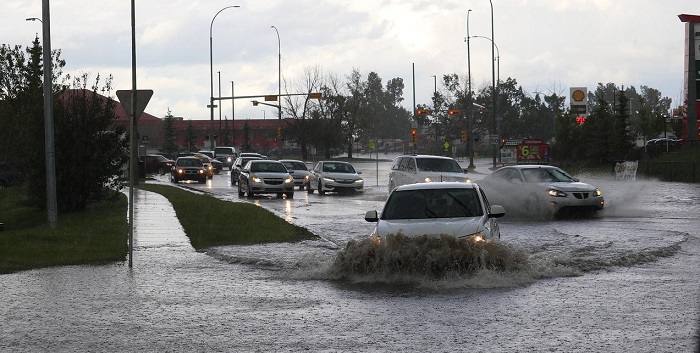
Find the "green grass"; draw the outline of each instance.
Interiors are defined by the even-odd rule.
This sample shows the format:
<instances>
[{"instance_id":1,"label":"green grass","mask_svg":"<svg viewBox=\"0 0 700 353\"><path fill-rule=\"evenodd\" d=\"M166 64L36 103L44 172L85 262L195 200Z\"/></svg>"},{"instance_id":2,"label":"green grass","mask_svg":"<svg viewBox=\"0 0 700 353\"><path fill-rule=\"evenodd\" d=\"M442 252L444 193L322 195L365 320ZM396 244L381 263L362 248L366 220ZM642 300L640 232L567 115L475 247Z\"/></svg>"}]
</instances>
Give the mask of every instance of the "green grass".
<instances>
[{"instance_id":1,"label":"green grass","mask_svg":"<svg viewBox=\"0 0 700 353\"><path fill-rule=\"evenodd\" d=\"M193 247L198 251L212 246L229 245L241 245L278 242L292 242L317 237L304 228L290 224L271 212L260 207L246 203L236 203L217 199L211 196L196 194L173 186L150 184L140 184L138 188L158 193L164 196L171 202L178 218Z\"/></svg>"},{"instance_id":2,"label":"green grass","mask_svg":"<svg viewBox=\"0 0 700 353\"><path fill-rule=\"evenodd\" d=\"M115 261L124 261L128 252L127 241L128 236L127 207L127 197L120 193L117 201L102 201L91 204L83 212L59 214L56 229L48 227L47 212L27 207L23 201L22 188L7 188L0 191L0 222L5 223L5 229L0 232L0 273L9 273L31 269L55 266L93 264L103 264Z\"/></svg>"}]
</instances>

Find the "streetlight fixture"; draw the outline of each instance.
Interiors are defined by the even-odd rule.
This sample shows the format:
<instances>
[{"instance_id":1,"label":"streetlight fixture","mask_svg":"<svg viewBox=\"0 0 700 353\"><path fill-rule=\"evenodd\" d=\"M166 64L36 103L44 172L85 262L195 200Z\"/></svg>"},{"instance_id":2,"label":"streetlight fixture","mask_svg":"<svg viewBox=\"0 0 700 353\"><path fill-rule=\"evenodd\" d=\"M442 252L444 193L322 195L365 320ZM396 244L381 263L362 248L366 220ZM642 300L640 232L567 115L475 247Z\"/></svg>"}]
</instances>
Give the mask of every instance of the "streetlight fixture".
<instances>
[{"instance_id":1,"label":"streetlight fixture","mask_svg":"<svg viewBox=\"0 0 700 353\"><path fill-rule=\"evenodd\" d=\"M55 167L54 132L54 128L52 104L52 63L51 52L50 29L50 8L48 0L42 0L42 19L33 17L25 19L28 21L38 21L42 23L42 33L43 41L42 45L43 63L43 92L44 114L45 140L46 191L47 197L47 215L50 228L56 228L57 224L57 197Z\"/></svg>"},{"instance_id":2,"label":"streetlight fixture","mask_svg":"<svg viewBox=\"0 0 700 353\"><path fill-rule=\"evenodd\" d=\"M214 150L214 108L216 105L214 104L213 87L213 36L212 34L214 21L219 14L223 11L229 8L239 8L239 5L232 5L223 8L218 11L214 16L210 24L210 38L209 43L210 65L210 103L207 108L210 108L210 133L209 137L210 145L211 150Z\"/></svg>"},{"instance_id":3,"label":"streetlight fixture","mask_svg":"<svg viewBox=\"0 0 700 353\"><path fill-rule=\"evenodd\" d=\"M434 78L434 94L437 93L437 82L436 75L433 75L430 77Z\"/></svg>"},{"instance_id":4,"label":"streetlight fixture","mask_svg":"<svg viewBox=\"0 0 700 353\"><path fill-rule=\"evenodd\" d=\"M281 103L282 105L281 96L281 43L278 29L273 25L271 26L275 31L277 35L278 43L278 105L279 103L278 110L278 119L281 119L282 114L281 109Z\"/></svg>"},{"instance_id":5,"label":"streetlight fixture","mask_svg":"<svg viewBox=\"0 0 700 353\"><path fill-rule=\"evenodd\" d=\"M498 47L495 42L492 41L492 39L484 36L480 36L476 35L470 37L475 38L482 38L491 41L492 45L492 46L496 48L497 55L495 60L497 64L497 68L496 70L497 74L496 87L498 87L500 83L500 51Z\"/></svg>"}]
</instances>

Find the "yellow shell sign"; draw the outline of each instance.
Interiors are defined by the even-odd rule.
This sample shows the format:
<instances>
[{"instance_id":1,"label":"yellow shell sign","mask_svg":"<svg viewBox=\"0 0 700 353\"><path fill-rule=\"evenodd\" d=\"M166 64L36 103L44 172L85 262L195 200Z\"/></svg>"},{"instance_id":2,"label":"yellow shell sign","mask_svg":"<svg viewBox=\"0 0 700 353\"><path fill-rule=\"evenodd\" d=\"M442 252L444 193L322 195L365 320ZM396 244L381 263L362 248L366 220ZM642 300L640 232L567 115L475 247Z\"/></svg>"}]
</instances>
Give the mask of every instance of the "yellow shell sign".
<instances>
[{"instance_id":1,"label":"yellow shell sign","mask_svg":"<svg viewBox=\"0 0 700 353\"><path fill-rule=\"evenodd\" d=\"M574 101L579 102L583 101L585 98L585 94L582 90L578 89L577 89L572 92L571 97Z\"/></svg>"}]
</instances>

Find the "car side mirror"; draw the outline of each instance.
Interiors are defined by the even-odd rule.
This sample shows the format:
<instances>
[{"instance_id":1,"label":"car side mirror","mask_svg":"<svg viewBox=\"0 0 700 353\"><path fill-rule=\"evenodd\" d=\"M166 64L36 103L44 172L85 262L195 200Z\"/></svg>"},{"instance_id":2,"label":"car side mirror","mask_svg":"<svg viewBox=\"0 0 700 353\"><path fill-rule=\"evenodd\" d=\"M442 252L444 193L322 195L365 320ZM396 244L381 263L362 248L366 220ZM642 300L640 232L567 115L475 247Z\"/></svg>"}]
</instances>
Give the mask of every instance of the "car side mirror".
<instances>
[{"instance_id":1,"label":"car side mirror","mask_svg":"<svg viewBox=\"0 0 700 353\"><path fill-rule=\"evenodd\" d=\"M468 168L464 168L462 169L464 174L468 174L469 170Z\"/></svg>"},{"instance_id":2,"label":"car side mirror","mask_svg":"<svg viewBox=\"0 0 700 353\"><path fill-rule=\"evenodd\" d=\"M378 214L376 210L371 210L373 211L367 211L365 215L365 220L368 222L378 222Z\"/></svg>"},{"instance_id":3,"label":"car side mirror","mask_svg":"<svg viewBox=\"0 0 700 353\"><path fill-rule=\"evenodd\" d=\"M360 174L362 174L362 171L357 171L358 176Z\"/></svg>"},{"instance_id":4,"label":"car side mirror","mask_svg":"<svg viewBox=\"0 0 700 353\"><path fill-rule=\"evenodd\" d=\"M504 216L505 216L505 210L503 206L499 205L492 205L489 214L489 218L500 218Z\"/></svg>"}]
</instances>

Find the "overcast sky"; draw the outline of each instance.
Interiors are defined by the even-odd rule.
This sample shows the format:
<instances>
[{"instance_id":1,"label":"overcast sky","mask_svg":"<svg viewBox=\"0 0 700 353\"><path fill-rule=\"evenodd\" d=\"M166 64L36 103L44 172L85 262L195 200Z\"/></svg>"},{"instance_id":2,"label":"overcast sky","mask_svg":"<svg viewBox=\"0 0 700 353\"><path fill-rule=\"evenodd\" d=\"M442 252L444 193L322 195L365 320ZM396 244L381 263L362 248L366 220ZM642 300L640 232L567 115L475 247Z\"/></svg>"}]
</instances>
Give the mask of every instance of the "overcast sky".
<instances>
[{"instance_id":1,"label":"overcast sky","mask_svg":"<svg viewBox=\"0 0 700 353\"><path fill-rule=\"evenodd\" d=\"M405 82L404 105L410 110L413 105L412 65L415 64L415 104L429 104L436 77L455 73L465 78L467 73L467 15L469 8L469 31L471 36L491 37L491 12L488 0L266 0L136 0L137 82L138 89L154 89L154 95L145 111L161 118L171 109L173 115L191 119L209 119L210 76L209 31L214 15L225 6L241 5L222 11L212 25L213 49L214 95L218 95L218 71L221 78L221 96L230 96L233 80L236 96L276 94L278 85L278 38L273 25L279 30L283 80L297 82L305 68L318 66L326 73L346 77L356 68L365 76L374 70L385 83L390 79L400 76ZM690 0L492 0L495 43L500 53L500 79L513 78L530 94L537 92L568 95L570 86L586 86L592 91L599 82L638 87L645 85L659 90L677 105L682 96L685 28L678 18L681 13L700 14L700 1ZM60 49L67 65L63 72L74 76L82 73L114 75L115 89L131 89L131 2L110 0L93 1L55 0L50 2L52 49ZM0 43L28 46L37 33L41 36L41 23L24 20L42 15L41 0L1 0L0 5ZM472 38L470 44L472 78L475 90L492 82L490 39ZM235 101L235 118L274 118L277 111L270 107L252 106L249 99ZM222 116L231 119L232 107L230 101L222 103Z\"/></svg>"}]
</instances>

